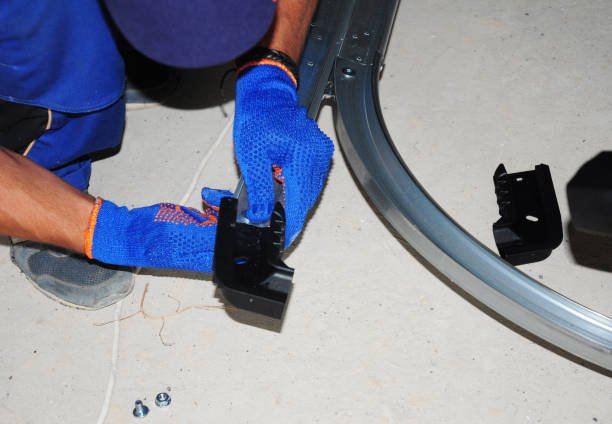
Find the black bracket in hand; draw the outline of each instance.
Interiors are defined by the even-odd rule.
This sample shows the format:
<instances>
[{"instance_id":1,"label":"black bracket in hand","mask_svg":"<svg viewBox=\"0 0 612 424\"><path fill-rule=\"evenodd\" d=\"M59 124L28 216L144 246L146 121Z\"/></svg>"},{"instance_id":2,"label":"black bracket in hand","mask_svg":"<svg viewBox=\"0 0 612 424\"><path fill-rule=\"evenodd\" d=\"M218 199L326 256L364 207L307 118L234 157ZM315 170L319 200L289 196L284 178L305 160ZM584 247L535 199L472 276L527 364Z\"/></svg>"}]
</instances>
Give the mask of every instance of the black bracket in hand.
<instances>
[{"instance_id":1,"label":"black bracket in hand","mask_svg":"<svg viewBox=\"0 0 612 424\"><path fill-rule=\"evenodd\" d=\"M238 221L238 211L239 199L231 197L221 199L214 254L213 277L214 281L222 291L225 299L233 305L239 308L278 319L282 319L290 295L294 270L286 266L280 259L284 247L285 221L284 208L280 202L276 203L269 225L265 226L253 225Z\"/></svg>"}]
</instances>

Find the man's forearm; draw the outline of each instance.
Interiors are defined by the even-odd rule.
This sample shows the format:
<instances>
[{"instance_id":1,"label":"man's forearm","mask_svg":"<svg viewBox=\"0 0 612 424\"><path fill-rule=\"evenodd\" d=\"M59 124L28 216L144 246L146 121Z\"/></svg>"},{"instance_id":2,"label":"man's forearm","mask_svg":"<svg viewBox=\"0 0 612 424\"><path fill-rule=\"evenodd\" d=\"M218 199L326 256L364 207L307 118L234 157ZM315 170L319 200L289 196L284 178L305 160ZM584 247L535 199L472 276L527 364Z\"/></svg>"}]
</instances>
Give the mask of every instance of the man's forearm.
<instances>
[{"instance_id":1,"label":"man's forearm","mask_svg":"<svg viewBox=\"0 0 612 424\"><path fill-rule=\"evenodd\" d=\"M278 0L276 15L273 23L270 29L260 44L262 46L281 51L288 55L297 63L299 63L308 29L317 5L317 0Z\"/></svg>"},{"instance_id":2,"label":"man's forearm","mask_svg":"<svg viewBox=\"0 0 612 424\"><path fill-rule=\"evenodd\" d=\"M0 147L0 234L34 240L67 248L80 253L84 251L84 233L94 201L92 197L72 187L50 172L26 158Z\"/></svg>"}]
</instances>

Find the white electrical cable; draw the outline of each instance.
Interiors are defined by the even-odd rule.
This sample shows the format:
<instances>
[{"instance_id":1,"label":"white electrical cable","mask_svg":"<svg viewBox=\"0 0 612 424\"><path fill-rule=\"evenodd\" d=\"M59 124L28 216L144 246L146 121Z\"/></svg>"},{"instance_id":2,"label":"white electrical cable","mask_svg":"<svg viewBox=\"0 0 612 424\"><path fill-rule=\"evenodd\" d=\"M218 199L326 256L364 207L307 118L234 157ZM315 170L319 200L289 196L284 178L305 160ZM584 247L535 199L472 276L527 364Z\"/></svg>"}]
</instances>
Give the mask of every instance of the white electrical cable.
<instances>
[{"instance_id":1,"label":"white electrical cable","mask_svg":"<svg viewBox=\"0 0 612 424\"><path fill-rule=\"evenodd\" d=\"M114 325L114 331L111 361L111 368L109 376L104 400L101 411L96 424L103 424L107 416L114 387L115 381L117 358L118 360L118 353L120 329L120 321L123 299L117 303L115 310Z\"/></svg>"},{"instance_id":2,"label":"white electrical cable","mask_svg":"<svg viewBox=\"0 0 612 424\"><path fill-rule=\"evenodd\" d=\"M104 401L98 418L96 424L104 424L110 408L110 404L115 384L117 368L120 330L120 322L123 300L117 303L115 310L113 344L112 348L111 365ZM229 130L233 121L233 116L230 116L226 126L222 130L218 137L200 163L185 194L182 198L179 203L184 204L188 201L196 186L202 172L212 156L214 152L221 143ZM139 275L141 268L137 268L134 274L134 279Z\"/></svg>"},{"instance_id":3,"label":"white electrical cable","mask_svg":"<svg viewBox=\"0 0 612 424\"><path fill-rule=\"evenodd\" d=\"M231 127L231 125L233 122L233 116L229 117L229 121L223 129L215 142L211 147L205 156L202 160L198 168L195 173L189 186L186 193L180 201L179 203L182 205L186 203L189 199L193 192L199 180L201 174L203 170L212 156L214 152L220 144L224 138Z\"/></svg>"}]
</instances>

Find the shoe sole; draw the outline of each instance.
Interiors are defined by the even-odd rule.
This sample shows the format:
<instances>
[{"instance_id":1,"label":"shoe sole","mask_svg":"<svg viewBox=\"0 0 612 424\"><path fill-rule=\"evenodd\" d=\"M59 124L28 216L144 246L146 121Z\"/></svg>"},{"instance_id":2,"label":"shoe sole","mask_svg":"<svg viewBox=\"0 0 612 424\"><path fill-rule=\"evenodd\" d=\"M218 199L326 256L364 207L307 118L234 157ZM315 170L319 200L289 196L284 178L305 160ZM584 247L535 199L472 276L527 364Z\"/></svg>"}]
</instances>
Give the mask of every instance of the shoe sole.
<instances>
[{"instance_id":1,"label":"shoe sole","mask_svg":"<svg viewBox=\"0 0 612 424\"><path fill-rule=\"evenodd\" d=\"M132 292L135 284L135 277L132 272L124 271L120 271L123 276L121 280L116 280L111 286L107 286L110 280L100 282L98 293L104 297L99 298L93 294L96 292L95 286L83 287L81 292L71 292L81 298L85 304L79 303L75 303L65 298L55 294L50 290L45 289L45 286L52 288L54 284L67 285L75 284L59 279L51 274L31 273L33 272L30 268L29 259L25 261L22 253L20 261L24 263L21 266L16 259L17 245L13 243L11 250L11 260L32 285L40 292L49 298L62 305L82 310L99 310L114 304L126 297ZM23 246L24 252L34 250L38 250L37 254L41 251L39 247ZM109 287L124 288L123 291L112 292ZM50 250L46 252L48 255L55 256L56 251ZM26 257L33 257L26 253Z\"/></svg>"},{"instance_id":2,"label":"shoe sole","mask_svg":"<svg viewBox=\"0 0 612 424\"><path fill-rule=\"evenodd\" d=\"M51 293L44 290L39 286L25 273L22 270L21 272L36 290L55 302L67 307L79 310L92 311L100 310L116 304L128 296L133 292L135 281L134 275L132 275L130 288L126 294L115 301L102 306L94 307L89 307L69 302L64 299L60 298L56 296Z\"/></svg>"}]
</instances>

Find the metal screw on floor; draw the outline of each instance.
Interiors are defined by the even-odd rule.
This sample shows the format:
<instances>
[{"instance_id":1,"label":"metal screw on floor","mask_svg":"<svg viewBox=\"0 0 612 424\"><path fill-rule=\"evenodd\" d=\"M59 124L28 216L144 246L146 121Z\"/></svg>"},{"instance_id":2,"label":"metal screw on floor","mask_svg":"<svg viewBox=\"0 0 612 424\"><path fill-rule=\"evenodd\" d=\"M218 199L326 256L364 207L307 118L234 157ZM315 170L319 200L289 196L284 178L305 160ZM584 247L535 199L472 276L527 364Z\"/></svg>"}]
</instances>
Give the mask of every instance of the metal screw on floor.
<instances>
[{"instance_id":1,"label":"metal screw on floor","mask_svg":"<svg viewBox=\"0 0 612 424\"><path fill-rule=\"evenodd\" d=\"M133 415L136 417L140 418L144 417L148 414L149 410L150 409L139 400L138 399L135 403L135 407L133 410Z\"/></svg>"}]
</instances>

